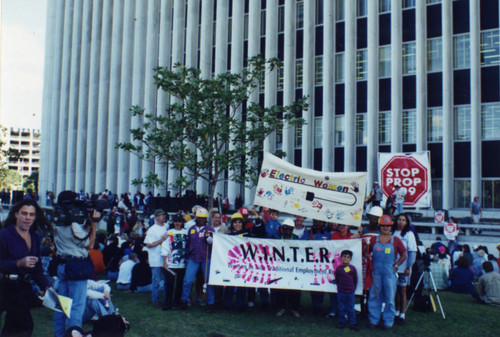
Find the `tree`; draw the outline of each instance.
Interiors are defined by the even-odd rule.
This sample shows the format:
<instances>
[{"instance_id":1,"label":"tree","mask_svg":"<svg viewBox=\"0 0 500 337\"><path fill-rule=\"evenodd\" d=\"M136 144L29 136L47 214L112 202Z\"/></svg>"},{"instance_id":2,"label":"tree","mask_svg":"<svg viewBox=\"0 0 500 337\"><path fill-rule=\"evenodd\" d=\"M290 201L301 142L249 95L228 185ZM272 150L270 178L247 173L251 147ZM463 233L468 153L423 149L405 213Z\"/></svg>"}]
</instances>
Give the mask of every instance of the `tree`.
<instances>
[{"instance_id":1,"label":"tree","mask_svg":"<svg viewBox=\"0 0 500 337\"><path fill-rule=\"evenodd\" d=\"M305 96L287 106L276 105L264 108L257 102L249 101L250 96L263 80L265 71L273 71L281 62L277 59L266 60L259 56L248 60L247 67L238 73L222 73L209 78L204 78L199 69L186 67L178 64L171 70L165 67L155 68L155 84L172 98L163 115L155 115L147 112L139 106L132 106L131 114L144 120L142 127L131 130L132 142L118 143L116 147L136 154L141 158L147 160L155 160L163 165L169 165L186 173L180 176L172 187L185 187L200 177L209 183L209 206L211 208L216 184L220 181L227 179L242 183L251 183L256 181L258 170L249 160L257 158L262 151L264 139L283 126L285 120L285 127L301 127L305 121L301 118L302 111L308 109ZM134 184L144 184L149 187L160 186L164 183L156 173L150 172L145 179L133 180ZM276 153L282 156L286 153Z\"/></svg>"},{"instance_id":2,"label":"tree","mask_svg":"<svg viewBox=\"0 0 500 337\"><path fill-rule=\"evenodd\" d=\"M23 184L23 189L27 191L30 190L36 192L34 193L38 193L38 180L39 176L38 171L33 171L25 180Z\"/></svg>"}]
</instances>

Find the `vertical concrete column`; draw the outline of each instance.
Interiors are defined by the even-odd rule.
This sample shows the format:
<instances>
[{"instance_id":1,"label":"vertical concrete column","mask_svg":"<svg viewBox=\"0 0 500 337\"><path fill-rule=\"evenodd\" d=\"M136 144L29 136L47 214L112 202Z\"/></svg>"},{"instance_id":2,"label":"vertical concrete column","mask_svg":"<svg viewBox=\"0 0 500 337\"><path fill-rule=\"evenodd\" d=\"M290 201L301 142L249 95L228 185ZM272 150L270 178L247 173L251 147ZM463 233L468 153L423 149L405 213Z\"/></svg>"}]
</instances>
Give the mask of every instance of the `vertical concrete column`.
<instances>
[{"instance_id":1,"label":"vertical concrete column","mask_svg":"<svg viewBox=\"0 0 500 337\"><path fill-rule=\"evenodd\" d=\"M104 190L104 185L96 189L96 177L101 163L97 162L96 152L97 140L99 136L99 126L97 122L98 118L99 94L99 78L101 71L108 74L108 84L105 86L108 90L109 82L109 69L100 69L101 42L104 38L105 33L103 28L107 25L108 39L110 35L111 22L105 22L103 19L103 0L95 0L93 4L91 39L90 69L88 101L87 133L85 150L84 166L85 184L83 188L87 192L92 192L96 193ZM104 147L100 149L105 159L106 148ZM109 53L102 56L109 60ZM112 2L113 1L107 1L111 4L108 8L112 8ZM100 174L105 173L105 166L103 170ZM102 129L107 128L103 124ZM107 118L107 110L105 114Z\"/></svg>"},{"instance_id":2,"label":"vertical concrete column","mask_svg":"<svg viewBox=\"0 0 500 337\"><path fill-rule=\"evenodd\" d=\"M344 131L345 135L344 158L344 172L352 172L356 170L356 88L356 1L345 1L345 65L345 104Z\"/></svg>"},{"instance_id":3,"label":"vertical concrete column","mask_svg":"<svg viewBox=\"0 0 500 337\"><path fill-rule=\"evenodd\" d=\"M426 16L426 1L417 1L416 4L416 147L417 151L427 151L427 68L427 61Z\"/></svg>"},{"instance_id":4,"label":"vertical concrete column","mask_svg":"<svg viewBox=\"0 0 500 337\"><path fill-rule=\"evenodd\" d=\"M119 107L119 123L118 142L130 142L131 116L129 110L131 106L132 100L133 71L133 57L135 29L135 0L124 0L123 42L121 53L121 85ZM118 179L117 182L117 193L133 192L130 189L130 153L122 150L118 150L118 165L116 174Z\"/></svg>"},{"instance_id":5,"label":"vertical concrete column","mask_svg":"<svg viewBox=\"0 0 500 337\"><path fill-rule=\"evenodd\" d=\"M79 91L78 96L78 111L76 136L77 140L76 149L76 167L73 167L72 174L76 174L73 180L75 181L75 191L84 190L86 177L85 172L86 140L89 136L87 126L88 115L91 113L88 108L89 104L89 83L90 77L91 39L93 2L89 0L83 1L83 10L81 48L80 75ZM91 137L94 138L96 129L90 129ZM85 191L89 193L94 191ZM97 7L100 4L96 3ZM96 43L101 41L96 41Z\"/></svg>"},{"instance_id":6,"label":"vertical concrete column","mask_svg":"<svg viewBox=\"0 0 500 337\"><path fill-rule=\"evenodd\" d=\"M283 105L289 105L295 101L296 60L296 1L292 0L285 0L284 49L283 72ZM295 137L295 127L291 125L290 126L285 119L283 127L283 150L286 154L285 160L293 164L294 163Z\"/></svg>"},{"instance_id":7,"label":"vertical concrete column","mask_svg":"<svg viewBox=\"0 0 500 337\"><path fill-rule=\"evenodd\" d=\"M482 188L481 187L481 162L482 158L481 149L481 118L480 85L480 21L479 0L469 0L470 24L470 71L471 81L470 85L471 91L471 198L477 195L481 197Z\"/></svg>"},{"instance_id":8,"label":"vertical concrete column","mask_svg":"<svg viewBox=\"0 0 500 337\"><path fill-rule=\"evenodd\" d=\"M242 71L244 58L243 53L244 25L244 1L233 1L232 11L231 50L231 73L239 73ZM241 193L241 188L240 184L229 178L228 185L228 195L231 200L233 200L237 194ZM240 120L242 119L242 108L241 106L230 112L234 117L233 118ZM229 171L229 177L239 175L239 172ZM228 148L232 149L234 148L234 144L230 144Z\"/></svg>"},{"instance_id":9,"label":"vertical concrete column","mask_svg":"<svg viewBox=\"0 0 500 337\"><path fill-rule=\"evenodd\" d=\"M166 67L170 67L170 61L172 37L172 0L161 0L160 7L160 20L159 45L158 66ZM169 101L168 95L164 91L160 90L158 91L157 108L156 112L157 116L164 116L166 107ZM155 172L159 178L167 183L167 164L159 161L155 161ZM159 188L155 189L155 195L159 193L166 196L167 186L166 184Z\"/></svg>"},{"instance_id":10,"label":"vertical concrete column","mask_svg":"<svg viewBox=\"0 0 500 337\"><path fill-rule=\"evenodd\" d=\"M322 170L328 172L334 172L334 134L335 130L334 126L335 114L335 66L335 14L334 1L323 1L324 22L323 27L323 72L322 76L323 90L322 137Z\"/></svg>"},{"instance_id":11,"label":"vertical concrete column","mask_svg":"<svg viewBox=\"0 0 500 337\"><path fill-rule=\"evenodd\" d=\"M113 1L112 27L110 72L109 89L109 107L107 137L106 179L106 188L116 192L117 194L125 192L117 189L118 157L118 151L114 148L119 139L118 137L120 118L120 99L121 77L121 59L123 40L124 1ZM100 101L99 114L101 113L101 103ZM101 70L103 68L101 63Z\"/></svg>"},{"instance_id":12,"label":"vertical concrete column","mask_svg":"<svg viewBox=\"0 0 500 337\"><path fill-rule=\"evenodd\" d=\"M146 47L147 41L150 37L147 33L148 9L147 11L148 2L144 1L137 1L135 11L135 30L133 56L133 70L132 105L136 105L144 107L145 81L146 51ZM130 171L129 191L133 191L140 190L144 191L143 187L137 187L132 184L133 179L142 179L142 162L137 155L131 155L129 159ZM133 129L142 128L143 122L141 116L131 116L131 128ZM127 114L127 110L123 110L123 113Z\"/></svg>"},{"instance_id":13,"label":"vertical concrete column","mask_svg":"<svg viewBox=\"0 0 500 337\"><path fill-rule=\"evenodd\" d=\"M453 25L452 18L453 17L452 4L450 1L442 1L442 37L443 59L443 90L442 94L443 104L443 162L443 209L449 209L453 208L454 183L453 180L453 164L454 160L453 149L454 137L453 133L454 127L453 98L453 55L452 51L453 35L452 29Z\"/></svg>"},{"instance_id":14,"label":"vertical concrete column","mask_svg":"<svg viewBox=\"0 0 500 337\"><path fill-rule=\"evenodd\" d=\"M367 134L368 139L367 144L367 170L368 174L367 189L370 189L374 181L378 180L378 168L377 164L378 160L378 130L379 94L378 86L379 70L379 25L378 2L374 1L367 1L367 12L368 16L367 21L367 66L368 70L367 77L367 123L368 127Z\"/></svg>"},{"instance_id":15,"label":"vertical concrete column","mask_svg":"<svg viewBox=\"0 0 500 337\"><path fill-rule=\"evenodd\" d=\"M306 123L302 128L302 167L307 168L313 168L314 164L314 145L313 141L314 119L314 89L315 43L315 17L316 1L304 1L304 21L303 50L303 95L308 98L309 108L307 111L303 111L302 117L303 117Z\"/></svg>"},{"instance_id":16,"label":"vertical concrete column","mask_svg":"<svg viewBox=\"0 0 500 337\"><path fill-rule=\"evenodd\" d=\"M160 0L152 0L148 2L147 35L145 69L145 81L144 108L148 113L153 114L157 111L157 107L156 103L157 99L157 89L154 82L154 68L158 65L159 41L160 9ZM144 179L149 174L154 172L154 162L150 160L142 160L142 178Z\"/></svg>"},{"instance_id":17,"label":"vertical concrete column","mask_svg":"<svg viewBox=\"0 0 500 337\"><path fill-rule=\"evenodd\" d=\"M391 0L391 152L402 152L402 21L401 0Z\"/></svg>"},{"instance_id":18,"label":"vertical concrete column","mask_svg":"<svg viewBox=\"0 0 500 337\"><path fill-rule=\"evenodd\" d=\"M58 144L57 159L57 170L56 191L57 193L65 189L66 177L66 165L68 145L68 112L70 108L69 96L70 96L71 62L71 57L73 17L74 5L73 0L70 0L65 2L64 19L63 52L62 57L61 80L59 118ZM76 139L74 139L70 146L70 147L75 145Z\"/></svg>"}]
</instances>

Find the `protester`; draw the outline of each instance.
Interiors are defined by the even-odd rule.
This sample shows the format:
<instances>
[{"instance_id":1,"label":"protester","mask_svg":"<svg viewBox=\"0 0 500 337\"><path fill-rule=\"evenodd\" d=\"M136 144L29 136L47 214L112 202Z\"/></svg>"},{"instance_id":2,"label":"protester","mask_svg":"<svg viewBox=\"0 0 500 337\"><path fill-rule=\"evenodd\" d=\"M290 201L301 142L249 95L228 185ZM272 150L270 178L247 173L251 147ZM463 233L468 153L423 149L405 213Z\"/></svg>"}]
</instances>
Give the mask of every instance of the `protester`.
<instances>
[{"instance_id":1,"label":"protester","mask_svg":"<svg viewBox=\"0 0 500 337\"><path fill-rule=\"evenodd\" d=\"M493 267L492 262L488 261L483 263L483 268L485 272L479 279L478 284L471 295L481 303L493 305L500 306L500 274L493 271Z\"/></svg>"},{"instance_id":2,"label":"protester","mask_svg":"<svg viewBox=\"0 0 500 337\"><path fill-rule=\"evenodd\" d=\"M133 252L128 254L128 259L122 262L119 268L119 273L117 281L117 289L121 291L130 291L132 279L132 272L133 268L138 261L137 254Z\"/></svg>"},{"instance_id":3,"label":"protester","mask_svg":"<svg viewBox=\"0 0 500 337\"><path fill-rule=\"evenodd\" d=\"M357 233L351 233L349 230L349 226L344 224L340 224L338 228L339 229L338 231L331 234L330 239L333 240L344 240L349 239L358 238L361 236Z\"/></svg>"},{"instance_id":4,"label":"protester","mask_svg":"<svg viewBox=\"0 0 500 337\"><path fill-rule=\"evenodd\" d=\"M350 264L353 253L349 250L343 250L341 253L342 264L337 267L335 271L335 278L337 287L338 305L338 329L344 329L348 317L350 330L359 331L359 328L357 324L354 303L354 294L358 283L356 267Z\"/></svg>"},{"instance_id":5,"label":"protester","mask_svg":"<svg viewBox=\"0 0 500 337\"><path fill-rule=\"evenodd\" d=\"M229 230L225 224L221 222L221 216L220 212L216 209L212 209L212 210L209 215L210 220L209 222L210 224L214 229L216 233L226 234L230 231ZM182 223L184 227L184 220Z\"/></svg>"},{"instance_id":6,"label":"protester","mask_svg":"<svg viewBox=\"0 0 500 337\"><path fill-rule=\"evenodd\" d=\"M48 224L43 211L33 199L23 199L11 208L0 234L0 317L6 311L5 321L1 336L31 336L34 325L30 311L31 289L30 279L34 280L43 292L49 287L49 281L44 274L41 261L40 239L36 233L38 227L44 227Z\"/></svg>"},{"instance_id":7,"label":"protester","mask_svg":"<svg viewBox=\"0 0 500 337\"><path fill-rule=\"evenodd\" d=\"M83 316L83 323L92 320L96 320L106 315L114 313L114 307L112 302L110 294L111 288L107 283L109 281L101 281L87 280L87 293L86 304Z\"/></svg>"},{"instance_id":8,"label":"protester","mask_svg":"<svg viewBox=\"0 0 500 337\"><path fill-rule=\"evenodd\" d=\"M406 188L399 185L395 185L395 191L393 195L395 196L396 210L395 214L393 215L397 215L403 213L404 209L403 210L405 198L407 193L407 189Z\"/></svg>"},{"instance_id":9,"label":"protester","mask_svg":"<svg viewBox=\"0 0 500 337\"><path fill-rule=\"evenodd\" d=\"M395 296L397 280L396 273L397 269L406 258L406 251L403 244L400 239L391 235L391 230L393 223L391 217L387 215L383 215L379 220L380 234L377 239L371 242L370 251L372 252L373 280L370 290L368 302L370 328L374 328L379 324L380 314L382 310L382 303L386 303L382 314L383 320L384 328L388 330L392 329L394 323L395 313Z\"/></svg>"},{"instance_id":10,"label":"protester","mask_svg":"<svg viewBox=\"0 0 500 337\"><path fill-rule=\"evenodd\" d=\"M148 261L148 251L141 251L137 254L139 262L134 265L132 269L132 274L130 287L130 291L135 292L152 292L152 271Z\"/></svg>"},{"instance_id":11,"label":"protester","mask_svg":"<svg viewBox=\"0 0 500 337\"><path fill-rule=\"evenodd\" d=\"M473 274L469 267L470 265L468 260L465 256L461 256L455 263L456 267L452 269L450 276L450 289L452 292L459 293L471 294L474 288L473 285Z\"/></svg>"},{"instance_id":12,"label":"protester","mask_svg":"<svg viewBox=\"0 0 500 337\"><path fill-rule=\"evenodd\" d=\"M302 238L306 230L306 228L303 224L306 218L305 217L296 215L295 218L295 225L293 235L294 233L297 237Z\"/></svg>"},{"instance_id":13,"label":"protester","mask_svg":"<svg viewBox=\"0 0 500 337\"><path fill-rule=\"evenodd\" d=\"M482 275L483 273L483 263L487 261L487 256L484 250L483 249L479 249L476 255L473 259L473 266L474 272L473 270L474 279L476 279Z\"/></svg>"},{"instance_id":14,"label":"protester","mask_svg":"<svg viewBox=\"0 0 500 337\"><path fill-rule=\"evenodd\" d=\"M275 238L281 234L280 231L281 224L278 220L279 212L278 210L271 209L269 213L270 213L270 219L265 223L265 227L268 238Z\"/></svg>"},{"instance_id":15,"label":"protester","mask_svg":"<svg viewBox=\"0 0 500 337\"><path fill-rule=\"evenodd\" d=\"M439 247L439 254L435 255L429 266L429 270L432 274L436 289L441 290L448 288L448 283L449 275L451 268L451 264L449 259L446 253L446 247ZM431 288L432 286L429 275L425 280L425 283L428 288Z\"/></svg>"},{"instance_id":16,"label":"protester","mask_svg":"<svg viewBox=\"0 0 500 337\"><path fill-rule=\"evenodd\" d=\"M313 219L313 225L309 232L304 232L302 239L313 240L329 240L329 233L325 229L325 222L317 219ZM320 315L322 310L324 298L325 293L320 291L312 291L310 292L313 309L313 315ZM331 296L334 297L331 301L331 308L330 312L336 312L337 310L336 293L330 293ZM299 295L299 301L300 299L300 293Z\"/></svg>"},{"instance_id":17,"label":"protester","mask_svg":"<svg viewBox=\"0 0 500 337\"><path fill-rule=\"evenodd\" d=\"M480 219L482 215L482 210L481 205L479 201L479 197L478 196L474 196L473 200L470 205L470 215L474 224L478 224L480 223ZM477 234L480 232L477 228L472 231Z\"/></svg>"}]
</instances>

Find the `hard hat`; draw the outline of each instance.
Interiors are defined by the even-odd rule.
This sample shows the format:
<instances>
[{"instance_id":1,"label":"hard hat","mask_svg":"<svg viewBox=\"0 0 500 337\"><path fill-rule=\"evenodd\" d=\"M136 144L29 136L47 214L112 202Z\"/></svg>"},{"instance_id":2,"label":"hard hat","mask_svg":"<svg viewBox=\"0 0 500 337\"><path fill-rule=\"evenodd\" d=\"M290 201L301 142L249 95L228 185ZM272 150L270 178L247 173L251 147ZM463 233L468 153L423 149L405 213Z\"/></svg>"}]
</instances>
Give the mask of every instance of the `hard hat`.
<instances>
[{"instance_id":1,"label":"hard hat","mask_svg":"<svg viewBox=\"0 0 500 337\"><path fill-rule=\"evenodd\" d=\"M282 224L282 226L288 226L294 228L295 228L295 224L294 220L290 219L285 219Z\"/></svg>"},{"instance_id":2,"label":"hard hat","mask_svg":"<svg viewBox=\"0 0 500 337\"><path fill-rule=\"evenodd\" d=\"M238 213L244 216L248 216L250 213L249 209L245 207L241 207L238 211Z\"/></svg>"},{"instance_id":3,"label":"hard hat","mask_svg":"<svg viewBox=\"0 0 500 337\"><path fill-rule=\"evenodd\" d=\"M242 214L241 214L238 212L234 213L231 217L231 222L232 222L237 219L239 219L243 220L243 218Z\"/></svg>"},{"instance_id":4,"label":"hard hat","mask_svg":"<svg viewBox=\"0 0 500 337\"><path fill-rule=\"evenodd\" d=\"M368 215L371 215L377 217L381 217L383 214L383 209L381 207L377 206L374 206L369 210Z\"/></svg>"},{"instance_id":5,"label":"hard hat","mask_svg":"<svg viewBox=\"0 0 500 337\"><path fill-rule=\"evenodd\" d=\"M198 208L198 210L196 212L196 217L199 218L206 218L208 217L208 213L206 209L204 208Z\"/></svg>"},{"instance_id":6,"label":"hard hat","mask_svg":"<svg viewBox=\"0 0 500 337\"><path fill-rule=\"evenodd\" d=\"M393 221L391 217L388 215L382 215L379 220L379 225L393 225Z\"/></svg>"}]
</instances>

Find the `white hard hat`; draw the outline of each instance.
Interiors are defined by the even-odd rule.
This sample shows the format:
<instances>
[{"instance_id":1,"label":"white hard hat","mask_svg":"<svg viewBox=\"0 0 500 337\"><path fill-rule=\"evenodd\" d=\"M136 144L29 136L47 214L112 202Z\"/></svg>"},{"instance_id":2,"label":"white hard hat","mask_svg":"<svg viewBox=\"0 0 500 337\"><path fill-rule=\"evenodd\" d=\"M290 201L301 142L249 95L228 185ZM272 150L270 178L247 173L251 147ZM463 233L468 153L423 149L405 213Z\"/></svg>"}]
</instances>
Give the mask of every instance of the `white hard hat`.
<instances>
[{"instance_id":1,"label":"white hard hat","mask_svg":"<svg viewBox=\"0 0 500 337\"><path fill-rule=\"evenodd\" d=\"M282 226L288 226L294 228L295 228L295 224L294 220L288 218L283 221Z\"/></svg>"},{"instance_id":2,"label":"white hard hat","mask_svg":"<svg viewBox=\"0 0 500 337\"><path fill-rule=\"evenodd\" d=\"M377 217L381 217L383 215L383 211L381 207L377 206L374 206L369 210L368 215L371 215Z\"/></svg>"}]
</instances>

